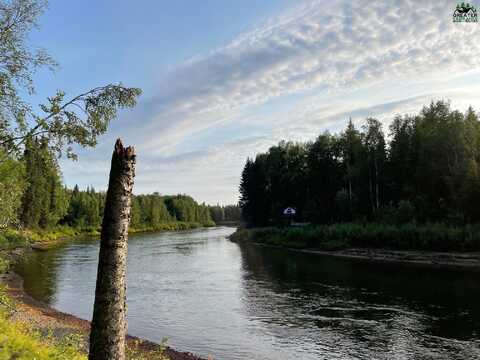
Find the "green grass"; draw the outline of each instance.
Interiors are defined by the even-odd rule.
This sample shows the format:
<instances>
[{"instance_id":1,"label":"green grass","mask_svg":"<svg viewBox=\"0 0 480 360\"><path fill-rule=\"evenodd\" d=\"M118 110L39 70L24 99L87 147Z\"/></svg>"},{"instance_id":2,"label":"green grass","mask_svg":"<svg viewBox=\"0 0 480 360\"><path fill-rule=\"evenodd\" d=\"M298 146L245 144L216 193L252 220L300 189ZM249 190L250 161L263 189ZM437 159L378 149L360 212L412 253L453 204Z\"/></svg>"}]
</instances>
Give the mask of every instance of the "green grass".
<instances>
[{"instance_id":1,"label":"green grass","mask_svg":"<svg viewBox=\"0 0 480 360\"><path fill-rule=\"evenodd\" d=\"M2 254L0 254L0 274L5 273L8 271L10 266L10 262L6 256Z\"/></svg>"},{"instance_id":2,"label":"green grass","mask_svg":"<svg viewBox=\"0 0 480 360\"><path fill-rule=\"evenodd\" d=\"M0 250L11 250L20 247L24 247L30 244L29 238L22 232L16 230L10 229L2 229L0 232Z\"/></svg>"},{"instance_id":3,"label":"green grass","mask_svg":"<svg viewBox=\"0 0 480 360\"><path fill-rule=\"evenodd\" d=\"M12 249L25 247L35 243L56 242L68 238L72 238L81 234L85 233L73 228L65 226L60 226L53 229L45 230L39 229L35 230L31 229L22 230L8 229L4 229L0 230L0 250L12 250Z\"/></svg>"},{"instance_id":4,"label":"green grass","mask_svg":"<svg viewBox=\"0 0 480 360\"><path fill-rule=\"evenodd\" d=\"M15 304L7 293L4 285L0 283L0 360L14 359L37 360L75 360L86 359L87 357L79 351L78 342L72 342L70 337L65 337L59 342L51 337L41 336L39 332L34 331L25 324L21 322L12 320L10 316L15 309ZM5 254L0 254L0 274L8 270L9 264ZM12 233L14 238L17 240L17 234ZM22 243L25 240L21 238ZM9 242L13 240L9 238ZM13 245L9 243L9 246Z\"/></svg>"},{"instance_id":5,"label":"green grass","mask_svg":"<svg viewBox=\"0 0 480 360\"><path fill-rule=\"evenodd\" d=\"M28 246L34 244L54 244L66 239L72 239L79 236L96 236L100 235L100 229L94 228L84 228L80 229L67 226L58 226L54 228L46 230L40 229L27 229L23 230L5 229L0 229L0 251L7 251ZM129 231L130 234L146 232L179 231L188 230L203 227L207 227L216 226L213 221L204 224L195 222L179 222L174 222L162 223L154 227L139 227L135 228L131 227ZM0 261L0 270L2 265Z\"/></svg>"},{"instance_id":6,"label":"green grass","mask_svg":"<svg viewBox=\"0 0 480 360\"><path fill-rule=\"evenodd\" d=\"M129 360L170 360L165 354L166 340L162 341L162 343L154 348L149 347L149 350L147 351L141 349L143 340L137 339L129 344L126 349L126 358Z\"/></svg>"},{"instance_id":7,"label":"green grass","mask_svg":"<svg viewBox=\"0 0 480 360\"><path fill-rule=\"evenodd\" d=\"M147 226L143 227L130 228L129 233L151 232L172 231L177 231L194 229L202 227L208 227L215 226L215 222L209 222L205 224L200 223L196 222L184 222L179 221L175 222L162 223L154 227Z\"/></svg>"},{"instance_id":8,"label":"green grass","mask_svg":"<svg viewBox=\"0 0 480 360\"><path fill-rule=\"evenodd\" d=\"M249 240L253 242L299 249L308 248L327 250L334 250L352 247L369 248L383 248L405 250L452 251L480 251L480 226L471 225L460 227L453 227L442 224L428 224L424 225L408 224L399 226L371 223L367 224L343 223L338 224L319 226L312 226L293 228L261 228L237 231L232 237L233 241Z\"/></svg>"},{"instance_id":9,"label":"green grass","mask_svg":"<svg viewBox=\"0 0 480 360\"><path fill-rule=\"evenodd\" d=\"M52 340L43 339L40 334L30 329L24 324L17 321L8 320L8 311L1 309L0 312L0 360L14 359L37 360L74 360L87 359L86 355L80 353L77 348L67 341L61 343L56 343Z\"/></svg>"},{"instance_id":10,"label":"green grass","mask_svg":"<svg viewBox=\"0 0 480 360\"><path fill-rule=\"evenodd\" d=\"M87 355L80 350L83 345L83 337L79 334L74 334L66 336L59 340L51 336L42 335L38 332L31 329L27 324L9 319L9 315L8 311L0 308L0 360L14 359L23 360L82 360L87 359ZM164 345L159 345L157 349L153 349L146 351L140 349L141 343L135 344L129 345L126 349L126 359L131 360L169 360L164 353Z\"/></svg>"}]
</instances>

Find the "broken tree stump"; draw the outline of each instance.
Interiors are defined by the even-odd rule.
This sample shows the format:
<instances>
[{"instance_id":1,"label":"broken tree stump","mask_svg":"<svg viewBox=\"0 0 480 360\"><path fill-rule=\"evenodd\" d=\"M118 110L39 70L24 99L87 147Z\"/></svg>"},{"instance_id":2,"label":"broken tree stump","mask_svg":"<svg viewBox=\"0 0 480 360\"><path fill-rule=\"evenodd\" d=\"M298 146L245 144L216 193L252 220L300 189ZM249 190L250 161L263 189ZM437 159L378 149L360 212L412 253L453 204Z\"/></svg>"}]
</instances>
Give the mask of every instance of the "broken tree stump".
<instances>
[{"instance_id":1,"label":"broken tree stump","mask_svg":"<svg viewBox=\"0 0 480 360\"><path fill-rule=\"evenodd\" d=\"M135 153L133 147L124 148L119 138L116 142L112 158L109 181L105 204L102 227L93 316L91 326L89 360L125 360L126 317L126 273L128 228L130 219L131 201L135 172Z\"/></svg>"}]
</instances>

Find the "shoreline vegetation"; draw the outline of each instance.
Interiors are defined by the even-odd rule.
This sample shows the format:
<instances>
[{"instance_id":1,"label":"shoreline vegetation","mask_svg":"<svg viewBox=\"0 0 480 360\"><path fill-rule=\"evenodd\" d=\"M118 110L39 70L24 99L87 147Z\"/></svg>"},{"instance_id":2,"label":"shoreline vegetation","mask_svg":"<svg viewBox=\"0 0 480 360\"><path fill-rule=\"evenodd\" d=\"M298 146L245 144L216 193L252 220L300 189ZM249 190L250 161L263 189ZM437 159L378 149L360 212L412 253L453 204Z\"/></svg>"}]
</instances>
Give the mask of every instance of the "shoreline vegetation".
<instances>
[{"instance_id":1,"label":"shoreline vegetation","mask_svg":"<svg viewBox=\"0 0 480 360\"><path fill-rule=\"evenodd\" d=\"M36 230L26 229L22 230L8 229L0 230L0 259L2 253L20 248L30 247L36 250L44 250L63 243L63 242L85 237L96 237L100 236L100 229L86 228L88 229L79 229L67 226L61 226L47 230L38 229ZM213 222L209 222L205 224L194 222L178 222L162 223L154 227L129 228L129 235L135 234L171 231L182 231L206 227L212 227L217 225Z\"/></svg>"},{"instance_id":2,"label":"shoreline vegetation","mask_svg":"<svg viewBox=\"0 0 480 360\"><path fill-rule=\"evenodd\" d=\"M247 159L241 175L239 204L248 229L239 230L231 237L232 241L247 241L259 244L334 255L398 261L432 263L477 263L475 252L480 252L480 213L478 205L480 195L480 118L471 106L464 112L452 109L448 101L437 101L423 107L418 114L394 116L386 134L379 119L367 118L359 128L351 119L344 130L335 134L324 132L313 141L296 143L283 141L251 159ZM295 208L295 213L287 216L284 211L288 208ZM292 222L303 226L284 227Z\"/></svg>"},{"instance_id":3,"label":"shoreline vegetation","mask_svg":"<svg viewBox=\"0 0 480 360\"><path fill-rule=\"evenodd\" d=\"M480 227L473 227L451 228L444 225L430 225L418 226L414 225L398 227L375 224L336 224L332 225L285 228L240 228L229 237L231 241L241 243L252 243L257 245L277 247L314 254L350 258L370 261L393 262L441 266L480 268Z\"/></svg>"}]
</instances>

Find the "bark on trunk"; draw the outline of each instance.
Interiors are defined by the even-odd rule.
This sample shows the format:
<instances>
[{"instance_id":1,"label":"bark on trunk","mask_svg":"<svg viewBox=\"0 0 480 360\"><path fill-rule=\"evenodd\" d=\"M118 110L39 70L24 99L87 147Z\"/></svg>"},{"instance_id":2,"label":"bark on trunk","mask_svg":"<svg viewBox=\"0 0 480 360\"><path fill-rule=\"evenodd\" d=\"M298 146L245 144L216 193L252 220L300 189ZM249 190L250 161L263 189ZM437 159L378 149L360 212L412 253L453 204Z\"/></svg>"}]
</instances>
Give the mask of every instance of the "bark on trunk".
<instances>
[{"instance_id":1,"label":"bark on trunk","mask_svg":"<svg viewBox=\"0 0 480 360\"><path fill-rule=\"evenodd\" d=\"M128 228L130 218L131 198L135 173L135 155L133 147L124 148L119 138L116 143L112 158L109 182L106 199L102 227L93 317L91 326L89 360L125 360L126 312L126 271Z\"/></svg>"},{"instance_id":2,"label":"bark on trunk","mask_svg":"<svg viewBox=\"0 0 480 360\"><path fill-rule=\"evenodd\" d=\"M380 208L380 202L379 183L379 174L377 161L375 158L375 181L376 179L375 188L375 192L376 210L378 211Z\"/></svg>"}]
</instances>

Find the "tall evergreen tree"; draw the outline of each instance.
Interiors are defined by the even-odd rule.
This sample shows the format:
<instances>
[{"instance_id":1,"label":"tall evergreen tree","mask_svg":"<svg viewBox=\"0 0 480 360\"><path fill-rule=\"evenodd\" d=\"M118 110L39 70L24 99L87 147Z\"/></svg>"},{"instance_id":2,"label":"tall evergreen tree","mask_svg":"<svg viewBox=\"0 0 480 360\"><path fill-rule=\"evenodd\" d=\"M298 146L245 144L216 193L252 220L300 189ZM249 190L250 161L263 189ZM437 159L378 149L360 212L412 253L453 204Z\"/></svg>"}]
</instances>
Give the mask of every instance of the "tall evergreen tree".
<instances>
[{"instance_id":1,"label":"tall evergreen tree","mask_svg":"<svg viewBox=\"0 0 480 360\"><path fill-rule=\"evenodd\" d=\"M381 123L377 119L371 118L367 118L364 128L364 140L367 156L368 181L369 195L372 213L376 214L381 205L381 199L383 191L384 173L384 169L386 161L386 145Z\"/></svg>"},{"instance_id":2,"label":"tall evergreen tree","mask_svg":"<svg viewBox=\"0 0 480 360\"><path fill-rule=\"evenodd\" d=\"M21 219L24 226L31 228L47 228L56 225L59 220L64 216L67 210L67 199L62 185L57 162L49 149L45 139L33 139L29 138L27 142L24 154L24 160L26 168L26 187L22 198Z\"/></svg>"},{"instance_id":3,"label":"tall evergreen tree","mask_svg":"<svg viewBox=\"0 0 480 360\"><path fill-rule=\"evenodd\" d=\"M319 136L315 142L308 144L295 144L283 142L256 156L255 160L248 159L243 170L240 187L240 205L244 219L252 226L280 223L281 207L294 206L299 209L299 218L313 223L324 223L333 221L372 220L380 221L394 217L400 222L416 220L420 222L439 221L450 223L480 222L478 206L480 199L480 123L477 114L470 107L465 114L451 109L449 102L439 101L424 107L417 116L395 117L390 127L390 144L386 142L381 124L377 119L369 118L359 132L349 120L346 130L336 137L327 133Z\"/></svg>"}]
</instances>

